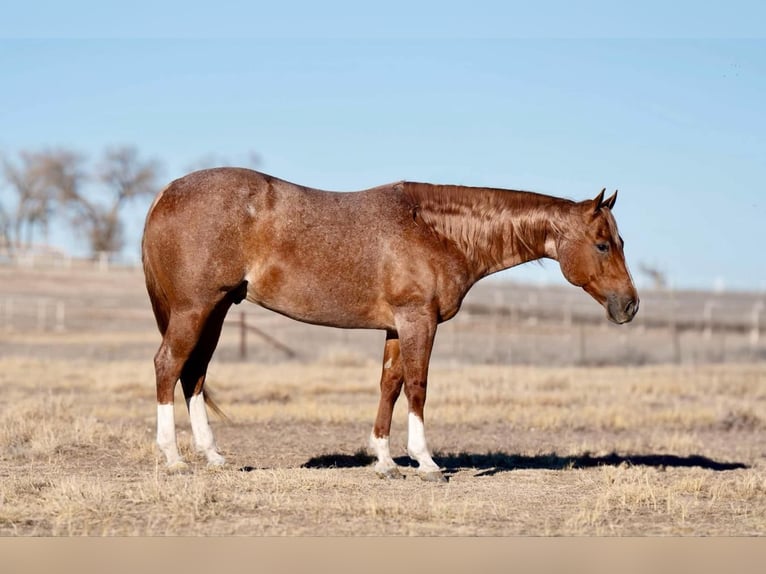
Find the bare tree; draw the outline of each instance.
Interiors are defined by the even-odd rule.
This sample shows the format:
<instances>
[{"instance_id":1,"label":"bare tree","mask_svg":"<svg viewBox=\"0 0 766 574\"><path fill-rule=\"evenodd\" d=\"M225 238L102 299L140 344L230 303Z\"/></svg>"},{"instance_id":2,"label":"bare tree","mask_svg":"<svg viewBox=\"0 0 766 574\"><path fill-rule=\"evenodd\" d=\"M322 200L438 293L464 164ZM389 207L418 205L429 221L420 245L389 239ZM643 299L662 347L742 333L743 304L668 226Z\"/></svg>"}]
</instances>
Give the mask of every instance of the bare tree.
<instances>
[{"instance_id":1,"label":"bare tree","mask_svg":"<svg viewBox=\"0 0 766 574\"><path fill-rule=\"evenodd\" d=\"M15 211L8 208L0 208L0 224L3 228L2 232L10 249L20 249L24 243L24 236L26 232L26 245L31 244L35 228L42 228L44 238L47 242L49 224L53 214L55 197L53 191L47 183L46 172L46 153L21 151L17 162L6 158L2 159L2 173L5 184L16 192Z\"/></svg>"},{"instance_id":2,"label":"bare tree","mask_svg":"<svg viewBox=\"0 0 766 574\"><path fill-rule=\"evenodd\" d=\"M87 181L88 177L84 167L85 159L82 155L67 149L60 148L36 153L36 172L47 195L65 207L71 205L80 194L83 184ZM81 223L78 219L75 223Z\"/></svg>"},{"instance_id":3,"label":"bare tree","mask_svg":"<svg viewBox=\"0 0 766 574\"><path fill-rule=\"evenodd\" d=\"M0 253L8 253L11 251L10 224L10 216L9 212L0 200ZM0 187L5 187L4 185ZM2 199L1 195L0 199Z\"/></svg>"},{"instance_id":4,"label":"bare tree","mask_svg":"<svg viewBox=\"0 0 766 574\"><path fill-rule=\"evenodd\" d=\"M141 160L136 148L128 146L107 149L94 174L94 180L102 185L102 192L97 199L83 191L84 174L81 169L82 157L70 152L62 151L50 153L47 173L49 182L58 192L59 199L70 211L73 224L86 232L93 256L102 252L115 253L123 247L122 226L120 212L127 202L137 197L151 194L156 190L155 183L160 167L156 160Z\"/></svg>"},{"instance_id":5,"label":"bare tree","mask_svg":"<svg viewBox=\"0 0 766 574\"><path fill-rule=\"evenodd\" d=\"M156 190L156 181L161 168L157 160L141 160L135 147L123 146L123 147L107 149L98 168L98 180L103 183L110 194L110 203L102 214L101 223L92 241L94 249L98 245L100 251L117 251L123 247L122 226L119 217L119 210L129 201L137 197L152 195Z\"/></svg>"},{"instance_id":6,"label":"bare tree","mask_svg":"<svg viewBox=\"0 0 766 574\"><path fill-rule=\"evenodd\" d=\"M12 248L10 234L10 217L8 212L0 202L0 253L5 252L10 252L11 248Z\"/></svg>"}]
</instances>

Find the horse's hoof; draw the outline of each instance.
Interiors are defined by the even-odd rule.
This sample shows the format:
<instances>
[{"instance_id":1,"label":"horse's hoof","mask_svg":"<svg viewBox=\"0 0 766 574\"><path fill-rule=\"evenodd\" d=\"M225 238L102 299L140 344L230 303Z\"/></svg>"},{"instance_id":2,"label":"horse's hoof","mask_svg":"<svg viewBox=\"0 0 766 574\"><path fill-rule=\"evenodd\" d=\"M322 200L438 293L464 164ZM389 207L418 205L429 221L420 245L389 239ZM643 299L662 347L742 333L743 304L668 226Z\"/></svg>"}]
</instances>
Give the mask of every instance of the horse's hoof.
<instances>
[{"instance_id":1,"label":"horse's hoof","mask_svg":"<svg viewBox=\"0 0 766 574\"><path fill-rule=\"evenodd\" d=\"M217 453L215 453L208 458L207 468L214 470L220 469L226 465L226 461L224 457Z\"/></svg>"},{"instance_id":2,"label":"horse's hoof","mask_svg":"<svg viewBox=\"0 0 766 574\"><path fill-rule=\"evenodd\" d=\"M377 476L382 479L388 479L395 480L404 478L403 474L400 471L398 467L392 467L382 471L376 470Z\"/></svg>"},{"instance_id":3,"label":"horse's hoof","mask_svg":"<svg viewBox=\"0 0 766 574\"><path fill-rule=\"evenodd\" d=\"M442 472L438 470L433 471L421 472L418 474L423 481L439 483L447 483L448 481Z\"/></svg>"},{"instance_id":4,"label":"horse's hoof","mask_svg":"<svg viewBox=\"0 0 766 574\"><path fill-rule=\"evenodd\" d=\"M191 472L191 468L187 463L182 460L179 460L175 462L167 465L166 469L169 474L185 474Z\"/></svg>"}]
</instances>

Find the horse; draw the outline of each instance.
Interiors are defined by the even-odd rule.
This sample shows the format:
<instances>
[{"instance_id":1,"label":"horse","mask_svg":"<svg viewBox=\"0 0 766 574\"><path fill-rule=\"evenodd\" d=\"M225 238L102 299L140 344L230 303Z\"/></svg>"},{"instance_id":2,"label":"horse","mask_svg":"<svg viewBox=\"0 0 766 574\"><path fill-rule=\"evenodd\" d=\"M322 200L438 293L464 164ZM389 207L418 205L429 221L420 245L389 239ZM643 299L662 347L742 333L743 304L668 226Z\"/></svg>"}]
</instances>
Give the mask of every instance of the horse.
<instances>
[{"instance_id":1,"label":"horse","mask_svg":"<svg viewBox=\"0 0 766 574\"><path fill-rule=\"evenodd\" d=\"M408 455L418 463L417 471L424 480L445 481L427 446L424 419L429 361L437 325L454 317L470 287L484 276L543 257L558 261L565 279L589 293L605 309L608 319L619 324L630 322L639 309L639 297L626 264L622 240L612 213L618 192L605 199L605 188L593 199L578 202L533 192L400 181L357 192L332 192L305 187L253 170L229 167L196 171L172 182L158 193L148 212L142 239L142 260L148 294L162 340L154 358L157 402L157 442L170 472L189 470L178 451L174 419L174 388L180 379L190 418L194 442L211 467L225 465L209 424L206 406L221 413L204 389L207 370L230 306L246 300L304 323L352 329L385 330L379 405L368 443L376 459L374 470L382 478L400 478L402 474L390 455L389 438L393 408L403 388L408 402Z\"/></svg>"}]
</instances>

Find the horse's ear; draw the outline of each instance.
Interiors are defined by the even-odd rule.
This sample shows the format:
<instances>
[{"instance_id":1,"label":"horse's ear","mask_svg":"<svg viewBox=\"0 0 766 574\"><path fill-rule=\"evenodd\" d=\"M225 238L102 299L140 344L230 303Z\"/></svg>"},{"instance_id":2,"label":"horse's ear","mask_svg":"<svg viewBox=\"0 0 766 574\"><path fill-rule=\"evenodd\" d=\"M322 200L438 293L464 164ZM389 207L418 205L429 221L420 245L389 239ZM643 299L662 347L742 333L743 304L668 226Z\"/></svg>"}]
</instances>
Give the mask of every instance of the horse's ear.
<instances>
[{"instance_id":1,"label":"horse's ear","mask_svg":"<svg viewBox=\"0 0 766 574\"><path fill-rule=\"evenodd\" d=\"M592 203L593 205L593 209L594 213L598 212L601 207L602 207L604 195L605 193L605 188L603 188L599 194L594 199Z\"/></svg>"},{"instance_id":2,"label":"horse's ear","mask_svg":"<svg viewBox=\"0 0 766 574\"><path fill-rule=\"evenodd\" d=\"M608 207L611 210L613 210L617 198L618 190L615 190L615 191L610 197L603 201L602 206Z\"/></svg>"}]
</instances>

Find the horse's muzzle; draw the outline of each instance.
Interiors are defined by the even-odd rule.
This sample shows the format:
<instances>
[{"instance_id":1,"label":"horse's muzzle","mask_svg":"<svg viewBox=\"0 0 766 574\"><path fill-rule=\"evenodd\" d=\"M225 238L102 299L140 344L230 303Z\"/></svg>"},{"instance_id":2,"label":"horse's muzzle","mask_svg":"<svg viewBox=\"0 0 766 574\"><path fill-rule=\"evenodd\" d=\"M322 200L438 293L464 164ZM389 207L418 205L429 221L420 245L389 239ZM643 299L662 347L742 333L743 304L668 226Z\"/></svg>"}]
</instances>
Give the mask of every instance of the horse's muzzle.
<instances>
[{"instance_id":1,"label":"horse's muzzle","mask_svg":"<svg viewBox=\"0 0 766 574\"><path fill-rule=\"evenodd\" d=\"M638 297L628 296L622 296L612 295L607 298L606 310L608 318L613 322L619 324L623 324L631 321L635 316L638 311L640 302Z\"/></svg>"}]
</instances>

